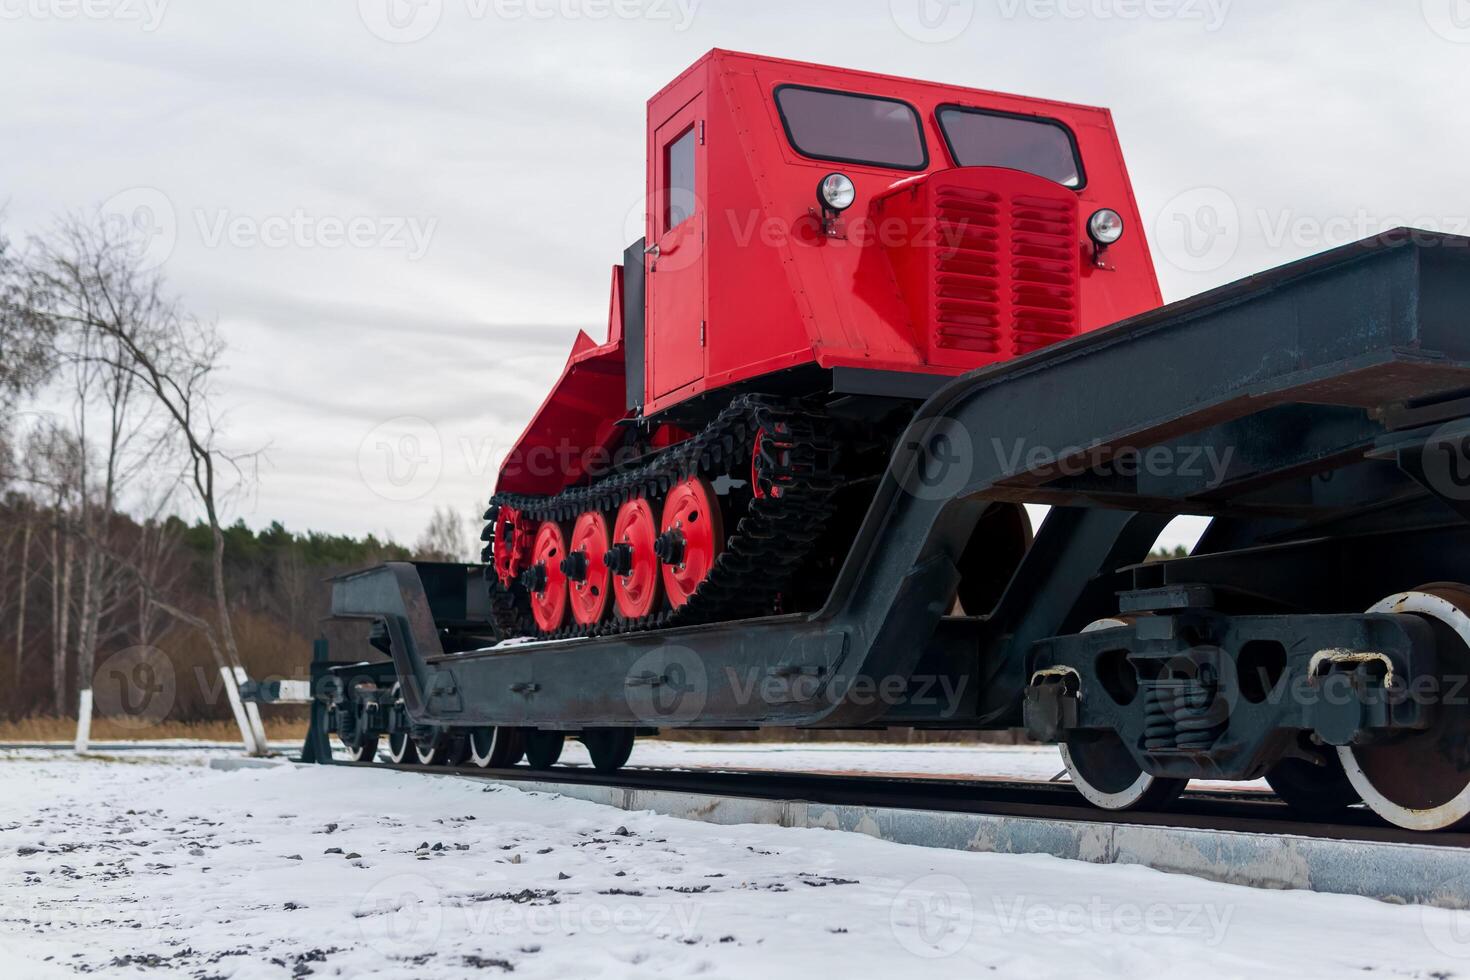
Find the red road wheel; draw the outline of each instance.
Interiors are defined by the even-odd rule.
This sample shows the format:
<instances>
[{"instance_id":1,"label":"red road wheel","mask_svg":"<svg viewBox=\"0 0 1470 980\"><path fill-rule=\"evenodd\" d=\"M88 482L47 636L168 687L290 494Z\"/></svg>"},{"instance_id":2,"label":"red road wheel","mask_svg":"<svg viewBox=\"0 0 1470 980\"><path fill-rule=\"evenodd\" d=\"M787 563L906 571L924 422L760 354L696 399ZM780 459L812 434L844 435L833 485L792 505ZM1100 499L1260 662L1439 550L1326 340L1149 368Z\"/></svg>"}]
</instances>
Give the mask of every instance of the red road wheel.
<instances>
[{"instance_id":1,"label":"red road wheel","mask_svg":"<svg viewBox=\"0 0 1470 980\"><path fill-rule=\"evenodd\" d=\"M770 478L769 472L789 465L792 446L789 429L784 423L779 423L774 433L762 429L757 432L752 449L751 468L751 487L755 499L780 498L784 492L783 486Z\"/></svg>"},{"instance_id":2,"label":"red road wheel","mask_svg":"<svg viewBox=\"0 0 1470 980\"><path fill-rule=\"evenodd\" d=\"M601 513L591 512L580 516L574 526L566 568L570 591L569 597L573 616L577 623L585 626L599 623L605 616L609 606L610 574L605 560L611 544L608 522Z\"/></svg>"},{"instance_id":3,"label":"red road wheel","mask_svg":"<svg viewBox=\"0 0 1470 980\"><path fill-rule=\"evenodd\" d=\"M662 584L655 547L659 531L653 509L647 500L640 498L626 502L619 510L613 529L613 543L609 553L613 592L618 613L629 619L638 619L651 614L659 607L662 596Z\"/></svg>"},{"instance_id":4,"label":"red road wheel","mask_svg":"<svg viewBox=\"0 0 1470 980\"><path fill-rule=\"evenodd\" d=\"M694 477L677 484L670 492L665 503L657 553L662 565L663 582L673 608L679 608L686 604L710 573L726 542L718 499L710 484L701 478Z\"/></svg>"},{"instance_id":5,"label":"red road wheel","mask_svg":"<svg viewBox=\"0 0 1470 980\"><path fill-rule=\"evenodd\" d=\"M775 488L768 488L762 483L760 462L764 445L765 430L763 429L757 432L752 451L751 470L751 484L753 496L757 499L767 498L769 490Z\"/></svg>"},{"instance_id":6,"label":"red road wheel","mask_svg":"<svg viewBox=\"0 0 1470 980\"><path fill-rule=\"evenodd\" d=\"M553 522L543 522L537 532L531 556L533 581L530 598L533 616L539 628L545 632L553 632L561 628L565 620L568 602L567 580L561 565L567 551L561 526Z\"/></svg>"}]
</instances>

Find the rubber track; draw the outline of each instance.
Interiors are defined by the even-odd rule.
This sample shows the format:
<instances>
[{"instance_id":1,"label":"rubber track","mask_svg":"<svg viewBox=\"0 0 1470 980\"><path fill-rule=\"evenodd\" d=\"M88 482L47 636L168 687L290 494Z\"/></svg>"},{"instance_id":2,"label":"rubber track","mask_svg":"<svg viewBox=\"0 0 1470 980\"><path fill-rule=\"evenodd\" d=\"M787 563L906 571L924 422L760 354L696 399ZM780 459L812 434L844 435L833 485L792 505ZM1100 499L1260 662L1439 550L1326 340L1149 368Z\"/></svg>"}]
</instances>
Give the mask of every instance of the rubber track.
<instances>
[{"instance_id":1,"label":"rubber track","mask_svg":"<svg viewBox=\"0 0 1470 980\"><path fill-rule=\"evenodd\" d=\"M550 639L611 635L740 619L774 612L795 573L820 538L831 515L833 496L842 483L836 476L837 443L831 432L831 421L820 411L795 402L748 394L735 400L702 432L634 470L551 497L500 494L493 497L486 515L484 562L497 634L502 638L531 637ZM623 503L640 496L659 501L675 484L696 475L713 481L724 475L747 481L757 432L765 431L767 443L778 438L777 447L765 446L757 462L762 482L781 487L781 496L752 497L707 579L684 606L632 620L616 615L594 626L575 624L549 635L538 630L529 612L529 593L519 581L506 589L493 574L494 522L501 506L513 507L534 521L570 522L589 510L613 515Z\"/></svg>"}]
</instances>

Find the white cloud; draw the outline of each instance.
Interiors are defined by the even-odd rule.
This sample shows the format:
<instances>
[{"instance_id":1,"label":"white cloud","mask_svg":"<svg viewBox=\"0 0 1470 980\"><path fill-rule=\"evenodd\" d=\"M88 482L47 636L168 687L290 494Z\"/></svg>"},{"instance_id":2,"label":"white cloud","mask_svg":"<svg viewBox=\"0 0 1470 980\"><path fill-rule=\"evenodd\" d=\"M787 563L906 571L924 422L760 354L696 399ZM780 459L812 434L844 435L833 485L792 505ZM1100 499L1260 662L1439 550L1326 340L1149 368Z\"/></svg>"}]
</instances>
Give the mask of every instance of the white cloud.
<instances>
[{"instance_id":1,"label":"white cloud","mask_svg":"<svg viewBox=\"0 0 1470 980\"><path fill-rule=\"evenodd\" d=\"M1470 131L1457 125L1467 93L1466 46L1444 36L1423 2L1214 0L960 0L963 27L918 33L901 0L835 0L798 4L761 0L666 1L671 19L652 15L661 0L566 7L573 0L527 0L542 16L500 16L491 0L443 0L437 25L418 43L388 43L366 26L356 2L139 5L161 17L151 31L119 12L130 0L117 0L96 18L21 16L0 21L0 62L14 97L0 102L0 194L15 229L40 228L55 212L97 204L122 191L150 187L168 198L180 222L165 269L198 313L219 318L233 346L225 391L241 442L271 441L274 459L245 518L336 531L381 530L411 541L437 503L464 507L490 493L483 446L508 447L560 369L577 323L597 337L605 327L607 268L619 259L627 213L642 195L645 100L712 45L1112 107L1148 228L1171 203L1202 187L1228 194L1241 216L1237 244L1219 267L1159 262L1166 295L1172 300L1317 250L1310 234L1280 232L1302 218L1308 231L1343 217L1453 218L1461 210ZM277 248L207 247L195 216L224 213L262 225L278 216L390 216L435 223L421 259L394 248L321 247L318 235ZM405 504L375 496L357 476L359 445L376 424L403 415L435 420L450 448L435 493ZM24 12L65 0L29 0L5 8Z\"/></svg>"}]
</instances>

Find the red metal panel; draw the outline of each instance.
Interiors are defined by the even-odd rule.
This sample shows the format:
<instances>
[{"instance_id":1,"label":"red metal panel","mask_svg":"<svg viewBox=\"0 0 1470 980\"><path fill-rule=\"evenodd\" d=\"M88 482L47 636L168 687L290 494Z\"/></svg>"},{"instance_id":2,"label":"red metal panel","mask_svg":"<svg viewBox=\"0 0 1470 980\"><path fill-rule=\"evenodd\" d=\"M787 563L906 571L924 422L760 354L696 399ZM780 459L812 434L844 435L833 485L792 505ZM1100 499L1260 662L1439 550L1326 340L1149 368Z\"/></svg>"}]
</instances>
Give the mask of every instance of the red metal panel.
<instances>
[{"instance_id":1,"label":"red metal panel","mask_svg":"<svg viewBox=\"0 0 1470 980\"><path fill-rule=\"evenodd\" d=\"M702 92L655 129L653 139L654 155L649 162L654 180L653 193L649 195L654 248L646 257L648 304L648 394L651 400L687 388L704 376L705 277L706 273L705 234L708 165L701 139L706 100ZM688 168L677 165L672 157L686 155L693 166L694 193L680 186Z\"/></svg>"},{"instance_id":2,"label":"red metal panel","mask_svg":"<svg viewBox=\"0 0 1470 980\"><path fill-rule=\"evenodd\" d=\"M703 375L683 387L654 383L647 389L647 411L657 413L705 391L807 363L955 374L1156 308L1162 300L1110 115L1103 109L714 50L650 101L650 186L657 185L656 133L699 92L707 98L707 145L701 147L707 186L700 196L705 215L704 319L707 335ZM1028 253L1002 256L989 287L1009 307L1002 318L987 311L983 278L957 258L948 275L944 330L936 337L930 328L933 308L917 320L908 294L900 289L874 203L915 174L882 167L807 159L787 139L772 93L788 83L902 100L918 111L930 162L920 180L956 170L937 120L939 106L956 105L1057 121L1074 136L1088 180L1077 190L1036 177L1029 212L1000 215L1005 242L1024 240ZM858 189L858 202L827 231L815 213L817 183L833 170L848 174ZM1128 232L1098 265L1085 231L1086 218L1104 206L1123 214ZM920 235L941 216L932 209L899 234ZM973 168L1005 181L998 168ZM651 214L650 242L660 234ZM1006 324L985 327L986 316ZM651 344L661 343L653 324Z\"/></svg>"},{"instance_id":3,"label":"red metal panel","mask_svg":"<svg viewBox=\"0 0 1470 980\"><path fill-rule=\"evenodd\" d=\"M597 345L584 333L580 333L562 375L502 464L496 492L527 494L553 494L590 475L600 475L609 464L606 451L618 438L618 422L626 416L626 390L622 342Z\"/></svg>"}]
</instances>

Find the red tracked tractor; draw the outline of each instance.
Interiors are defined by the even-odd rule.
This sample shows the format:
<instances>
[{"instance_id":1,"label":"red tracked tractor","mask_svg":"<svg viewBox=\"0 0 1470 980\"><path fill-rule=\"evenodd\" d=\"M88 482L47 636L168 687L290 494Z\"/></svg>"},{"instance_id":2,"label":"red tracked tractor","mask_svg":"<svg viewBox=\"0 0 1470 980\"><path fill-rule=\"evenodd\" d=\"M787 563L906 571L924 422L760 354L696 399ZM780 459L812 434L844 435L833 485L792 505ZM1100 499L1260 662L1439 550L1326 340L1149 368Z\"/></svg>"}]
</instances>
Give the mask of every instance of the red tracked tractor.
<instances>
[{"instance_id":1,"label":"red tracked tractor","mask_svg":"<svg viewBox=\"0 0 1470 980\"><path fill-rule=\"evenodd\" d=\"M503 637L589 635L717 621L809 608L826 596L842 553L822 545L850 540L895 441L920 403L953 376L1016 358L1160 305L1160 295L1112 121L1104 110L714 51L653 97L649 104L646 236L614 271L608 340L599 347L582 335L561 378L506 461L487 518L485 561L492 566L497 622ZM1014 508L991 517L986 552L972 555L971 586L998 585L1029 542L1026 515ZM976 610L995 597L970 595Z\"/></svg>"},{"instance_id":2,"label":"red tracked tractor","mask_svg":"<svg viewBox=\"0 0 1470 980\"><path fill-rule=\"evenodd\" d=\"M714 51L649 102L647 232L614 271L607 342L580 335L562 376L505 462L488 512L483 566L394 563L337 581L333 614L369 625L376 661L319 648L310 757L329 760L328 731L364 760L385 736L395 761L555 764L567 735L582 739L600 770L623 766L638 734L671 728L995 729L1019 726L1060 745L1074 785L1097 806L1164 807L1194 778L1268 781L1291 806L1325 817L1360 800L1397 825L1433 831L1470 819L1470 379L1470 240L1393 232L1164 308L1110 115L1099 109ZM1187 558L1146 561L1165 526L1180 514L1210 517L1209 529ZM1052 508L1034 534L1024 504Z\"/></svg>"}]
</instances>

